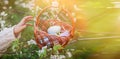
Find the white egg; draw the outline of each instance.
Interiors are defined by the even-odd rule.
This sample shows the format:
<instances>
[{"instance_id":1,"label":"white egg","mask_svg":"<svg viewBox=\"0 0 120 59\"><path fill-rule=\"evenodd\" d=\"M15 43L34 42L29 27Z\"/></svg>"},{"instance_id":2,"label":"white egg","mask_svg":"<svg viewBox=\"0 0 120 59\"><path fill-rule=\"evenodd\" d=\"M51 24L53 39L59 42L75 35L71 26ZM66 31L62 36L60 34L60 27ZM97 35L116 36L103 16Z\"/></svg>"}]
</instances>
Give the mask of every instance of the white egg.
<instances>
[{"instance_id":1,"label":"white egg","mask_svg":"<svg viewBox=\"0 0 120 59\"><path fill-rule=\"evenodd\" d=\"M56 35L59 33L60 33L61 29L61 27L59 26L52 26L50 27L49 27L47 31L48 31L49 34Z\"/></svg>"}]
</instances>

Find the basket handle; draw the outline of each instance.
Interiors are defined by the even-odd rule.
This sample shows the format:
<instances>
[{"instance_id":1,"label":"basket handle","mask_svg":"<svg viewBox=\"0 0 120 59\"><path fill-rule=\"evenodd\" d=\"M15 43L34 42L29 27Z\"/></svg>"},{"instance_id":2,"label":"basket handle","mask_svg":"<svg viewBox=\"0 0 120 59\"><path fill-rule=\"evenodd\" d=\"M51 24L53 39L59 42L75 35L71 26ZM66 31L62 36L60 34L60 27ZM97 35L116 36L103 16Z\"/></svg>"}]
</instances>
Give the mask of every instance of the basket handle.
<instances>
[{"instance_id":1,"label":"basket handle","mask_svg":"<svg viewBox=\"0 0 120 59\"><path fill-rule=\"evenodd\" d=\"M68 18L69 16L72 23L72 29L70 33L72 37L74 35L75 27L75 22L73 17L69 11L63 8L61 8L61 11L63 11L68 14ZM43 12L49 8L54 7L52 8L56 8L58 7L49 6L47 7L46 7L41 11L39 13L36 19L36 22L35 27L39 27L38 26L40 23L40 19L39 19Z\"/></svg>"}]
</instances>

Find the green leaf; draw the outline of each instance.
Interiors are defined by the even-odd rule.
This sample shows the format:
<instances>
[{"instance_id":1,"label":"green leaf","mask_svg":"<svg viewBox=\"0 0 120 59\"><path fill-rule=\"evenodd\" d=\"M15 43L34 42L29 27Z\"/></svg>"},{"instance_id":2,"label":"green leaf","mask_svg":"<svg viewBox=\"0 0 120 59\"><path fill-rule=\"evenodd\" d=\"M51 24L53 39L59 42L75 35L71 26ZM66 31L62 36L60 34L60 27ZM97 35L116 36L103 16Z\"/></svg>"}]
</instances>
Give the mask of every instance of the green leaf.
<instances>
[{"instance_id":1,"label":"green leaf","mask_svg":"<svg viewBox=\"0 0 120 59\"><path fill-rule=\"evenodd\" d=\"M60 45L55 45L53 48L54 51L58 51L59 50L64 48Z\"/></svg>"},{"instance_id":2,"label":"green leaf","mask_svg":"<svg viewBox=\"0 0 120 59\"><path fill-rule=\"evenodd\" d=\"M18 48L19 50L19 40L17 38L16 40L12 42L12 50L15 52Z\"/></svg>"}]
</instances>

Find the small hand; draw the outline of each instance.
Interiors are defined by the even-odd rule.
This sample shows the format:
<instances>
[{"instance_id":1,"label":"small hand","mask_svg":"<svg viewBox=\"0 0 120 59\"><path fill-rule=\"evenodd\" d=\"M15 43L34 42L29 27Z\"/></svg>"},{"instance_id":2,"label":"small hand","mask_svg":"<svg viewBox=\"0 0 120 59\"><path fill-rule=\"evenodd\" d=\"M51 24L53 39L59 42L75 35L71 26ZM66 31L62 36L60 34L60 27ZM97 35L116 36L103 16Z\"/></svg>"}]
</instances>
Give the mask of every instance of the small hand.
<instances>
[{"instance_id":1,"label":"small hand","mask_svg":"<svg viewBox=\"0 0 120 59\"><path fill-rule=\"evenodd\" d=\"M27 16L23 18L14 28L14 33L16 37L20 34L19 33L23 31L27 26L31 26L33 24L27 24L27 22L32 21L33 16L32 18L32 16Z\"/></svg>"}]
</instances>

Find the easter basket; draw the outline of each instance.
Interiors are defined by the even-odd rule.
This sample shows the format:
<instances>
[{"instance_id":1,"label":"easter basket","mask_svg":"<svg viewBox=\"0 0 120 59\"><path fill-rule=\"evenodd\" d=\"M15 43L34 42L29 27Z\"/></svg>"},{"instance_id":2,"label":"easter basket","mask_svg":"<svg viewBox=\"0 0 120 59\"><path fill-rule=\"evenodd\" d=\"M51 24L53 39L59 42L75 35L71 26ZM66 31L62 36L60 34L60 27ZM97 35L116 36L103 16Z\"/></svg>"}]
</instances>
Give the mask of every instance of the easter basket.
<instances>
[{"instance_id":1,"label":"easter basket","mask_svg":"<svg viewBox=\"0 0 120 59\"><path fill-rule=\"evenodd\" d=\"M62 12L64 12L66 15L67 13L67 15L69 19L68 19L71 24L68 24L67 22L60 20L62 19L57 19L55 16L53 20L53 18L51 19L42 19L40 18L44 12L48 9L53 8L58 8L56 7L49 6L47 7L43 9L42 8L42 12L41 10L36 18L36 20L34 24L34 32L35 40L40 49L45 46L47 46L47 48L52 48L54 45L59 44L63 47L68 44L68 43L73 36L74 34L75 27L74 23L75 25L74 19L71 14L70 12L63 8L60 8L59 11L60 12L55 14L58 15L60 15L58 14ZM53 31L57 31L55 30L59 29L59 33L55 34L51 34L51 32L49 31L55 32Z\"/></svg>"}]
</instances>

